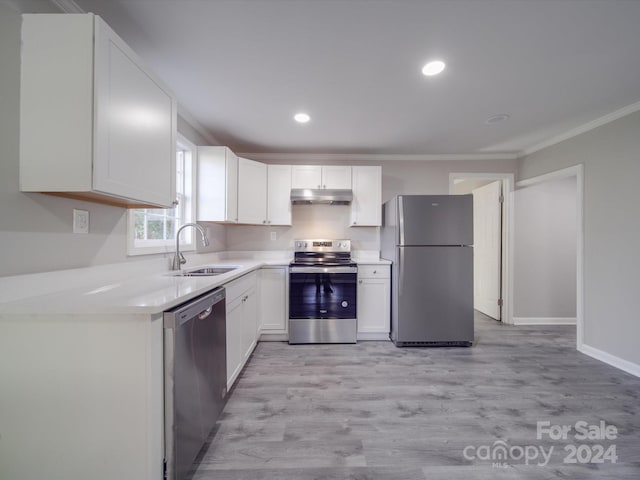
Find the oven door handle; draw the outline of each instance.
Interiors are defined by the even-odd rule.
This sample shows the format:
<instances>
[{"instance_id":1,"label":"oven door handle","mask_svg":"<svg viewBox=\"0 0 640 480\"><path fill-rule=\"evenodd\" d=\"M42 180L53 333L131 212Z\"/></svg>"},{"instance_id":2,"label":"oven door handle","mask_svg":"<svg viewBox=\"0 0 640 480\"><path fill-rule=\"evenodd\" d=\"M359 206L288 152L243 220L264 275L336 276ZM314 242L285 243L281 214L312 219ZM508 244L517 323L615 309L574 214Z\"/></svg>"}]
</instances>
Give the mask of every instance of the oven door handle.
<instances>
[{"instance_id":1,"label":"oven door handle","mask_svg":"<svg viewBox=\"0 0 640 480\"><path fill-rule=\"evenodd\" d=\"M330 267L322 267L311 266L307 267L290 267L290 273L325 273L329 274L340 273L357 273L357 267L338 267L334 266Z\"/></svg>"}]
</instances>

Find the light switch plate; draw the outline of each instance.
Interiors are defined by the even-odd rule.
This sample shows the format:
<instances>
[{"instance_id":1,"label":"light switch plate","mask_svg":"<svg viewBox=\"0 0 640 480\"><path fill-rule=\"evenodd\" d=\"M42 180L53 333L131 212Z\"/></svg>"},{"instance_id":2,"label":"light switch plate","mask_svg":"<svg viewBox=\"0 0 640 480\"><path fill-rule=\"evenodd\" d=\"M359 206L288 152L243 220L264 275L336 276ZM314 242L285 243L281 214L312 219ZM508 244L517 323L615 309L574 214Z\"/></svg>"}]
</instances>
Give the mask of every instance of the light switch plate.
<instances>
[{"instance_id":1,"label":"light switch plate","mask_svg":"<svg viewBox=\"0 0 640 480\"><path fill-rule=\"evenodd\" d=\"M85 210L73 209L73 233L88 234L89 232L89 211Z\"/></svg>"},{"instance_id":2,"label":"light switch plate","mask_svg":"<svg viewBox=\"0 0 640 480\"><path fill-rule=\"evenodd\" d=\"M274 231L270 232L270 237L271 241L276 241L277 237L276 233L277 232Z\"/></svg>"}]
</instances>

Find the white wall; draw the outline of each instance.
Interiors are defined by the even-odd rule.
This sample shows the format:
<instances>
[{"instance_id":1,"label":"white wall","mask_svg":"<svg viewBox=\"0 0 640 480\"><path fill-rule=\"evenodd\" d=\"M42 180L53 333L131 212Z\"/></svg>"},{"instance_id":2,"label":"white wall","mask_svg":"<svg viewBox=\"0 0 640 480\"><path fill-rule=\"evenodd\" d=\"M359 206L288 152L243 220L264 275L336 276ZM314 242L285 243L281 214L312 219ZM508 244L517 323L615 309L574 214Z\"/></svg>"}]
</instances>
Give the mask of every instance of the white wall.
<instances>
[{"instance_id":1,"label":"white wall","mask_svg":"<svg viewBox=\"0 0 640 480\"><path fill-rule=\"evenodd\" d=\"M121 208L33 193L23 193L19 191L19 111L20 85L20 43L21 13L55 12L48 1L0 2L0 276L47 271L143 259L149 256L126 258L126 211ZM72 233L72 214L74 207L90 211L90 234L82 235ZM217 226L211 229L214 248L222 249L226 248L224 227ZM183 133L196 143L203 141L192 129ZM185 122L179 118L179 125L186 131Z\"/></svg>"},{"instance_id":2,"label":"white wall","mask_svg":"<svg viewBox=\"0 0 640 480\"><path fill-rule=\"evenodd\" d=\"M516 215L514 229L514 296L513 303L514 317L522 319L555 318L576 319L576 261L577 241L576 200L577 190L575 176L566 179L555 180L520 189L515 192L515 202Z\"/></svg>"},{"instance_id":3,"label":"white wall","mask_svg":"<svg viewBox=\"0 0 640 480\"><path fill-rule=\"evenodd\" d=\"M574 165L584 163L584 344L620 359L640 365L640 310L638 306L638 293L640 289L640 256L637 249L640 244L640 223L638 209L640 202L640 189L638 183L640 176L640 112L637 112L525 157L520 162L519 179L526 179Z\"/></svg>"}]
</instances>

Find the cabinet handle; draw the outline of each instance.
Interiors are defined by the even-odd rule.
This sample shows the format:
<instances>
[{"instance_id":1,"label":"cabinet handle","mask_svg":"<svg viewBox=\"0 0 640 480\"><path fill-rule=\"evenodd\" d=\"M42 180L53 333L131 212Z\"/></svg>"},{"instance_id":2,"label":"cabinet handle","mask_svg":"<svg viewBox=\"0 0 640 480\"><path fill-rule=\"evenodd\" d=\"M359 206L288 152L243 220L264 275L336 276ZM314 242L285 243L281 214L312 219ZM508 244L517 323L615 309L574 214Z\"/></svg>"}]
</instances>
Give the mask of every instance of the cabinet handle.
<instances>
[{"instance_id":1,"label":"cabinet handle","mask_svg":"<svg viewBox=\"0 0 640 480\"><path fill-rule=\"evenodd\" d=\"M177 199L173 201L172 204L172 205L177 206L178 206L179 202Z\"/></svg>"},{"instance_id":2,"label":"cabinet handle","mask_svg":"<svg viewBox=\"0 0 640 480\"><path fill-rule=\"evenodd\" d=\"M377 272L377 270L375 270L374 269L373 274L376 274Z\"/></svg>"},{"instance_id":3,"label":"cabinet handle","mask_svg":"<svg viewBox=\"0 0 640 480\"><path fill-rule=\"evenodd\" d=\"M326 185L323 185L323 189L326 189Z\"/></svg>"},{"instance_id":4,"label":"cabinet handle","mask_svg":"<svg viewBox=\"0 0 640 480\"><path fill-rule=\"evenodd\" d=\"M262 223L265 224L268 222L265 220L264 219Z\"/></svg>"},{"instance_id":5,"label":"cabinet handle","mask_svg":"<svg viewBox=\"0 0 640 480\"><path fill-rule=\"evenodd\" d=\"M318 189L321 189L321 185L318 185Z\"/></svg>"},{"instance_id":6,"label":"cabinet handle","mask_svg":"<svg viewBox=\"0 0 640 480\"><path fill-rule=\"evenodd\" d=\"M359 280L359 283L362 284L363 282L363 280Z\"/></svg>"}]
</instances>

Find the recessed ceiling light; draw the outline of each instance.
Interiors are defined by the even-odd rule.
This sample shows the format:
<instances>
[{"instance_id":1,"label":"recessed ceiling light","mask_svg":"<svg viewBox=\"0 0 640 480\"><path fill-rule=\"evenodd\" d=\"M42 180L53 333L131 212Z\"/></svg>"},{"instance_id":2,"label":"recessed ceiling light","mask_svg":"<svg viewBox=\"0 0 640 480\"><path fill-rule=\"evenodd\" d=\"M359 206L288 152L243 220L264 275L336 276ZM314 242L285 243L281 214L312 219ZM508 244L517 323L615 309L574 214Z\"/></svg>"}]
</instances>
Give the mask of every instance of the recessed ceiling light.
<instances>
[{"instance_id":1,"label":"recessed ceiling light","mask_svg":"<svg viewBox=\"0 0 640 480\"><path fill-rule=\"evenodd\" d=\"M301 112L294 115L295 122L296 121L300 123L306 123L310 121L310 117L308 114L304 113Z\"/></svg>"},{"instance_id":2,"label":"recessed ceiling light","mask_svg":"<svg viewBox=\"0 0 640 480\"><path fill-rule=\"evenodd\" d=\"M510 115L505 113L500 113L502 114L497 114L490 117L485 120L485 123L489 125L499 123L504 121L510 118Z\"/></svg>"},{"instance_id":3,"label":"recessed ceiling light","mask_svg":"<svg viewBox=\"0 0 640 480\"><path fill-rule=\"evenodd\" d=\"M444 62L439 60L436 60L426 63L422 69L422 73L426 76L431 76L436 75L440 73L444 70L446 66Z\"/></svg>"}]
</instances>

